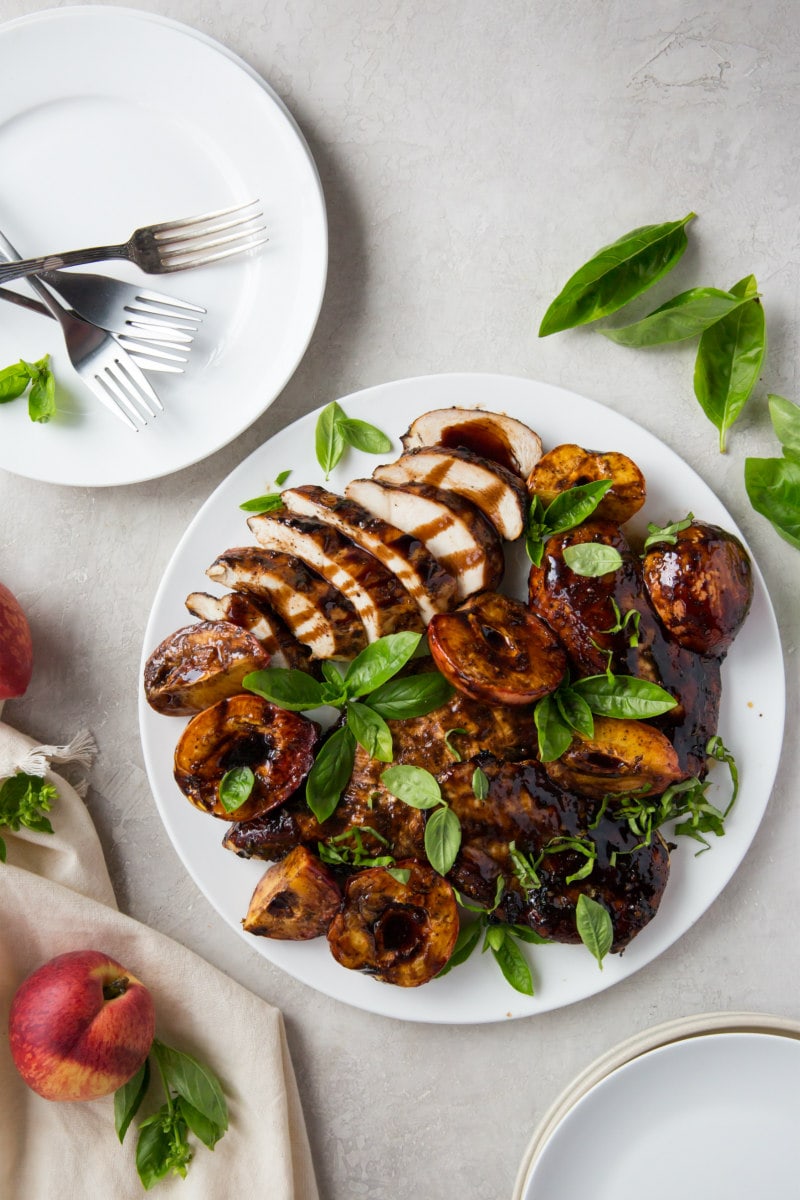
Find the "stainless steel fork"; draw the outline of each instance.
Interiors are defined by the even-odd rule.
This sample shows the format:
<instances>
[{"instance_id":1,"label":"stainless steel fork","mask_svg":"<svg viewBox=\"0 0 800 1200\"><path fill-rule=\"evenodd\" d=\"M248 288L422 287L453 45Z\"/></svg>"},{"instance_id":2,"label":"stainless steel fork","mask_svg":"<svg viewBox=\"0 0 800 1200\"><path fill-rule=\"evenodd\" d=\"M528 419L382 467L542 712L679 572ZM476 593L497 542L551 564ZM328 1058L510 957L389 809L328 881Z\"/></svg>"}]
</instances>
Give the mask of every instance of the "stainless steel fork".
<instances>
[{"instance_id":1,"label":"stainless steel fork","mask_svg":"<svg viewBox=\"0 0 800 1200\"><path fill-rule=\"evenodd\" d=\"M160 274L202 266L254 248L266 242L265 226L257 223L264 219L257 200L249 203L198 216L140 228L124 243L50 255L0 264L0 284L15 279L69 266L120 258L131 261L148 274Z\"/></svg>"},{"instance_id":2,"label":"stainless steel fork","mask_svg":"<svg viewBox=\"0 0 800 1200\"><path fill-rule=\"evenodd\" d=\"M129 428L136 430L163 409L163 405L136 362L115 336L71 313L61 305L38 279L32 278L29 283L61 326L70 359L75 370L97 398ZM0 231L0 257L9 261L18 255L16 250Z\"/></svg>"}]
</instances>

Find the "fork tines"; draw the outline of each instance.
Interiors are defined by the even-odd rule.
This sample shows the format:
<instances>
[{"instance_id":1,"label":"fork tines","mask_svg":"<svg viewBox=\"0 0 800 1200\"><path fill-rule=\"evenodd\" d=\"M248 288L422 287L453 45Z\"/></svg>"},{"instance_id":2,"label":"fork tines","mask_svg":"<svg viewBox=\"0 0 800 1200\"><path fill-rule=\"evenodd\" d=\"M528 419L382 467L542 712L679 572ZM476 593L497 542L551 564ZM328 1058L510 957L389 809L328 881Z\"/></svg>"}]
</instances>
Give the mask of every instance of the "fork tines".
<instances>
[{"instance_id":1,"label":"fork tines","mask_svg":"<svg viewBox=\"0 0 800 1200\"><path fill-rule=\"evenodd\" d=\"M148 382L136 362L129 358L125 361L117 360L112 366L107 366L87 381L104 404L115 412L126 425L135 431L146 425L148 421L164 410L163 404Z\"/></svg>"},{"instance_id":2,"label":"fork tines","mask_svg":"<svg viewBox=\"0 0 800 1200\"><path fill-rule=\"evenodd\" d=\"M194 218L187 218L153 227L151 232L158 245L158 253L164 270L178 270L213 262L257 247L268 241L262 210L258 200Z\"/></svg>"}]
</instances>

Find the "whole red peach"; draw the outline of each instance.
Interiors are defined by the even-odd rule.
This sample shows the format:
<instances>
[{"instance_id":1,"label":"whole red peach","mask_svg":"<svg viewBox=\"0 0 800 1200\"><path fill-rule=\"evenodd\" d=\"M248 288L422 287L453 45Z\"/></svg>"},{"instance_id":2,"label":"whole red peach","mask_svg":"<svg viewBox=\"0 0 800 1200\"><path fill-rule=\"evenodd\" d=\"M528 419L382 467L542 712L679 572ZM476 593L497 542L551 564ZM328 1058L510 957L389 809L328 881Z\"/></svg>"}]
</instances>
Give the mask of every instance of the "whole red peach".
<instances>
[{"instance_id":1,"label":"whole red peach","mask_svg":"<svg viewBox=\"0 0 800 1200\"><path fill-rule=\"evenodd\" d=\"M36 970L24 980L13 998L9 1020L9 1040L13 1060L24 1081L40 1095L51 1100L90 1100L114 1092L137 1072L149 1053L155 1030L155 1012L151 994L141 981L102 951L81 950L60 954Z\"/></svg>"},{"instance_id":2,"label":"whole red peach","mask_svg":"<svg viewBox=\"0 0 800 1200\"><path fill-rule=\"evenodd\" d=\"M27 620L21 606L9 589L0 582L0 700L22 696L30 683L33 663L33 651L31 635Z\"/></svg>"}]
</instances>

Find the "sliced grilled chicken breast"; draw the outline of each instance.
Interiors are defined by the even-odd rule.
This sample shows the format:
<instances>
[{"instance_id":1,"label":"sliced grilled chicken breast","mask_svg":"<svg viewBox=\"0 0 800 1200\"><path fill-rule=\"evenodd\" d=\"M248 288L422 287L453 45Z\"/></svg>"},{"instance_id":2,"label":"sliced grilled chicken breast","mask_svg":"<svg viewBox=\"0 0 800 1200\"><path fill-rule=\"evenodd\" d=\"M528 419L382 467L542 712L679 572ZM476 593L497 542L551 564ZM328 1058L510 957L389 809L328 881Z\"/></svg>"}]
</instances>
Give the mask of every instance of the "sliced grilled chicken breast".
<instances>
[{"instance_id":1,"label":"sliced grilled chicken breast","mask_svg":"<svg viewBox=\"0 0 800 1200\"><path fill-rule=\"evenodd\" d=\"M453 491L474 503L492 523L500 535L507 540L514 540L522 534L525 522L527 498L526 489L521 479L505 468L466 449L423 447L403 455L393 463L379 466L373 473L375 479L392 483L421 482Z\"/></svg>"},{"instance_id":2,"label":"sliced grilled chicken breast","mask_svg":"<svg viewBox=\"0 0 800 1200\"><path fill-rule=\"evenodd\" d=\"M292 512L330 525L376 558L397 577L418 608L425 624L437 613L450 611L457 602L457 581L431 554L419 539L390 524L353 500L336 495L318 486L308 485L282 491L283 504Z\"/></svg>"},{"instance_id":3,"label":"sliced grilled chicken breast","mask_svg":"<svg viewBox=\"0 0 800 1200\"><path fill-rule=\"evenodd\" d=\"M249 597L243 592L231 592L219 597L203 592L194 592L187 597L185 604L190 613L204 621L226 621L246 630L259 640L270 655L270 665L276 667L310 670L312 665L310 652L291 633L283 620L264 603L254 596Z\"/></svg>"},{"instance_id":4,"label":"sliced grilled chicken breast","mask_svg":"<svg viewBox=\"0 0 800 1200\"><path fill-rule=\"evenodd\" d=\"M258 542L268 549L280 551L302 560L349 600L363 625L368 643L398 631L423 631L424 625L416 605L396 577L373 556L354 544L330 525L278 511L251 517L248 523Z\"/></svg>"},{"instance_id":5,"label":"sliced grilled chicken breast","mask_svg":"<svg viewBox=\"0 0 800 1200\"><path fill-rule=\"evenodd\" d=\"M401 438L405 452L421 447L437 446L468 449L504 467L526 480L542 454L542 442L538 435L522 422L502 414L476 409L454 407L429 411L417 418Z\"/></svg>"},{"instance_id":6,"label":"sliced grilled chicken breast","mask_svg":"<svg viewBox=\"0 0 800 1200\"><path fill-rule=\"evenodd\" d=\"M363 626L350 602L333 586L307 567L305 563L290 555L257 547L230 548L217 558L206 573L215 582L266 600L285 622L294 637L309 649L315 658L350 660L367 645Z\"/></svg>"},{"instance_id":7,"label":"sliced grilled chicken breast","mask_svg":"<svg viewBox=\"0 0 800 1200\"><path fill-rule=\"evenodd\" d=\"M459 601L483 590L497 590L502 579L505 565L502 544L494 527L479 508L456 493L422 483L391 484L378 479L357 479L347 486L345 495L384 520L419 540L456 580Z\"/></svg>"}]
</instances>

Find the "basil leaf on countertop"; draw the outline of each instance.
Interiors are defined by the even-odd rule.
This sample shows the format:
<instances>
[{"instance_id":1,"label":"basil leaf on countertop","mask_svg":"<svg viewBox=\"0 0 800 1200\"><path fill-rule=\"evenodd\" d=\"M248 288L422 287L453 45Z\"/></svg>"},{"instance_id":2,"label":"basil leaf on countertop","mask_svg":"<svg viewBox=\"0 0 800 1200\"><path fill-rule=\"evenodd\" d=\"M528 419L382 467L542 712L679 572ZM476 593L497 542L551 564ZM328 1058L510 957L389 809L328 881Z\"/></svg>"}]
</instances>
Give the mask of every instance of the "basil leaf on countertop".
<instances>
[{"instance_id":1,"label":"basil leaf on countertop","mask_svg":"<svg viewBox=\"0 0 800 1200\"><path fill-rule=\"evenodd\" d=\"M565 547L563 551L563 559L567 566L576 574L582 577L597 577L617 571L623 564L622 554L616 548L602 543L586 542Z\"/></svg>"},{"instance_id":2,"label":"basil leaf on countertop","mask_svg":"<svg viewBox=\"0 0 800 1200\"><path fill-rule=\"evenodd\" d=\"M351 730L344 726L335 731L323 744L306 781L306 799L309 807L321 824L330 817L335 810L344 789L351 778L355 756L356 743Z\"/></svg>"},{"instance_id":3,"label":"basil leaf on countertop","mask_svg":"<svg viewBox=\"0 0 800 1200\"><path fill-rule=\"evenodd\" d=\"M389 767L381 775L381 782L392 795L414 808L423 810L433 808L442 803L441 789L435 777L423 768L407 765Z\"/></svg>"},{"instance_id":4,"label":"basil leaf on countertop","mask_svg":"<svg viewBox=\"0 0 800 1200\"><path fill-rule=\"evenodd\" d=\"M750 298L751 302L740 306L707 329L700 338L694 373L694 392L705 414L718 430L720 452L725 452L727 432L737 419L750 396L758 379L766 351L766 330L763 306L758 298L757 284L754 275L748 275L729 290L732 296Z\"/></svg>"},{"instance_id":5,"label":"basil leaf on countertop","mask_svg":"<svg viewBox=\"0 0 800 1200\"><path fill-rule=\"evenodd\" d=\"M660 279L679 261L687 246L686 226L696 215L691 213L679 221L638 227L599 251L570 278L548 308L539 328L540 337L588 323L612 314L645 291Z\"/></svg>"},{"instance_id":6,"label":"basil leaf on countertop","mask_svg":"<svg viewBox=\"0 0 800 1200\"><path fill-rule=\"evenodd\" d=\"M421 640L421 633L402 632L384 636L369 645L357 655L350 665L344 677L344 684L350 697L361 696L382 686L411 659Z\"/></svg>"},{"instance_id":7,"label":"basil leaf on countertop","mask_svg":"<svg viewBox=\"0 0 800 1200\"><path fill-rule=\"evenodd\" d=\"M752 507L771 522L779 536L796 548L800 548L800 462L785 458L746 458L744 466L745 487Z\"/></svg>"},{"instance_id":8,"label":"basil leaf on countertop","mask_svg":"<svg viewBox=\"0 0 800 1200\"><path fill-rule=\"evenodd\" d=\"M582 892L578 899L576 909L576 928L582 942L590 951L596 959L601 970L603 969L603 960L610 950L613 940L613 929L610 915L605 907Z\"/></svg>"},{"instance_id":9,"label":"basil leaf on countertop","mask_svg":"<svg viewBox=\"0 0 800 1200\"><path fill-rule=\"evenodd\" d=\"M664 713L675 707L677 702L672 695L657 685L638 677L623 675L619 676L604 674L576 679L570 686L573 691L582 697L595 715L626 719L648 719Z\"/></svg>"},{"instance_id":10,"label":"basil leaf on countertop","mask_svg":"<svg viewBox=\"0 0 800 1200\"><path fill-rule=\"evenodd\" d=\"M245 676L242 682L243 687L261 696L270 702L289 711L300 711L320 707L326 703L323 684L306 672L291 668L276 668L268 667L261 670L252 672Z\"/></svg>"},{"instance_id":11,"label":"basil leaf on countertop","mask_svg":"<svg viewBox=\"0 0 800 1200\"><path fill-rule=\"evenodd\" d=\"M645 347L677 342L700 335L707 329L742 306L751 303L752 296L738 297L720 289L699 287L691 289L674 297L639 321L624 327L601 330L602 334L618 344L626 346Z\"/></svg>"},{"instance_id":12,"label":"basil leaf on countertop","mask_svg":"<svg viewBox=\"0 0 800 1200\"><path fill-rule=\"evenodd\" d=\"M770 417L776 434L782 446L784 456L796 462L800 462L800 406L778 395L770 394L768 398Z\"/></svg>"},{"instance_id":13,"label":"basil leaf on countertop","mask_svg":"<svg viewBox=\"0 0 800 1200\"><path fill-rule=\"evenodd\" d=\"M382 716L366 705L352 700L346 707L347 725L358 743L372 758L382 762L391 763L393 756L392 734Z\"/></svg>"},{"instance_id":14,"label":"basil leaf on countertop","mask_svg":"<svg viewBox=\"0 0 800 1200\"><path fill-rule=\"evenodd\" d=\"M373 691L366 697L365 702L385 719L404 719L426 715L445 704L455 691L452 686L437 670L420 674L391 679Z\"/></svg>"},{"instance_id":15,"label":"basil leaf on countertop","mask_svg":"<svg viewBox=\"0 0 800 1200\"><path fill-rule=\"evenodd\" d=\"M251 768L247 766L239 766L230 769L223 776L218 785L218 796L221 804L225 811L231 813L236 811L249 797L254 787L255 777Z\"/></svg>"},{"instance_id":16,"label":"basil leaf on countertop","mask_svg":"<svg viewBox=\"0 0 800 1200\"><path fill-rule=\"evenodd\" d=\"M461 844L461 828L458 816L449 808L443 805L436 808L428 818L425 827L424 841L427 858L431 865L440 875L445 876L453 866Z\"/></svg>"},{"instance_id":17,"label":"basil leaf on countertop","mask_svg":"<svg viewBox=\"0 0 800 1200\"><path fill-rule=\"evenodd\" d=\"M341 422L347 416L335 400L322 409L317 422L315 433L315 449L317 460L325 473L326 480L343 455L346 443L341 427Z\"/></svg>"}]
</instances>

